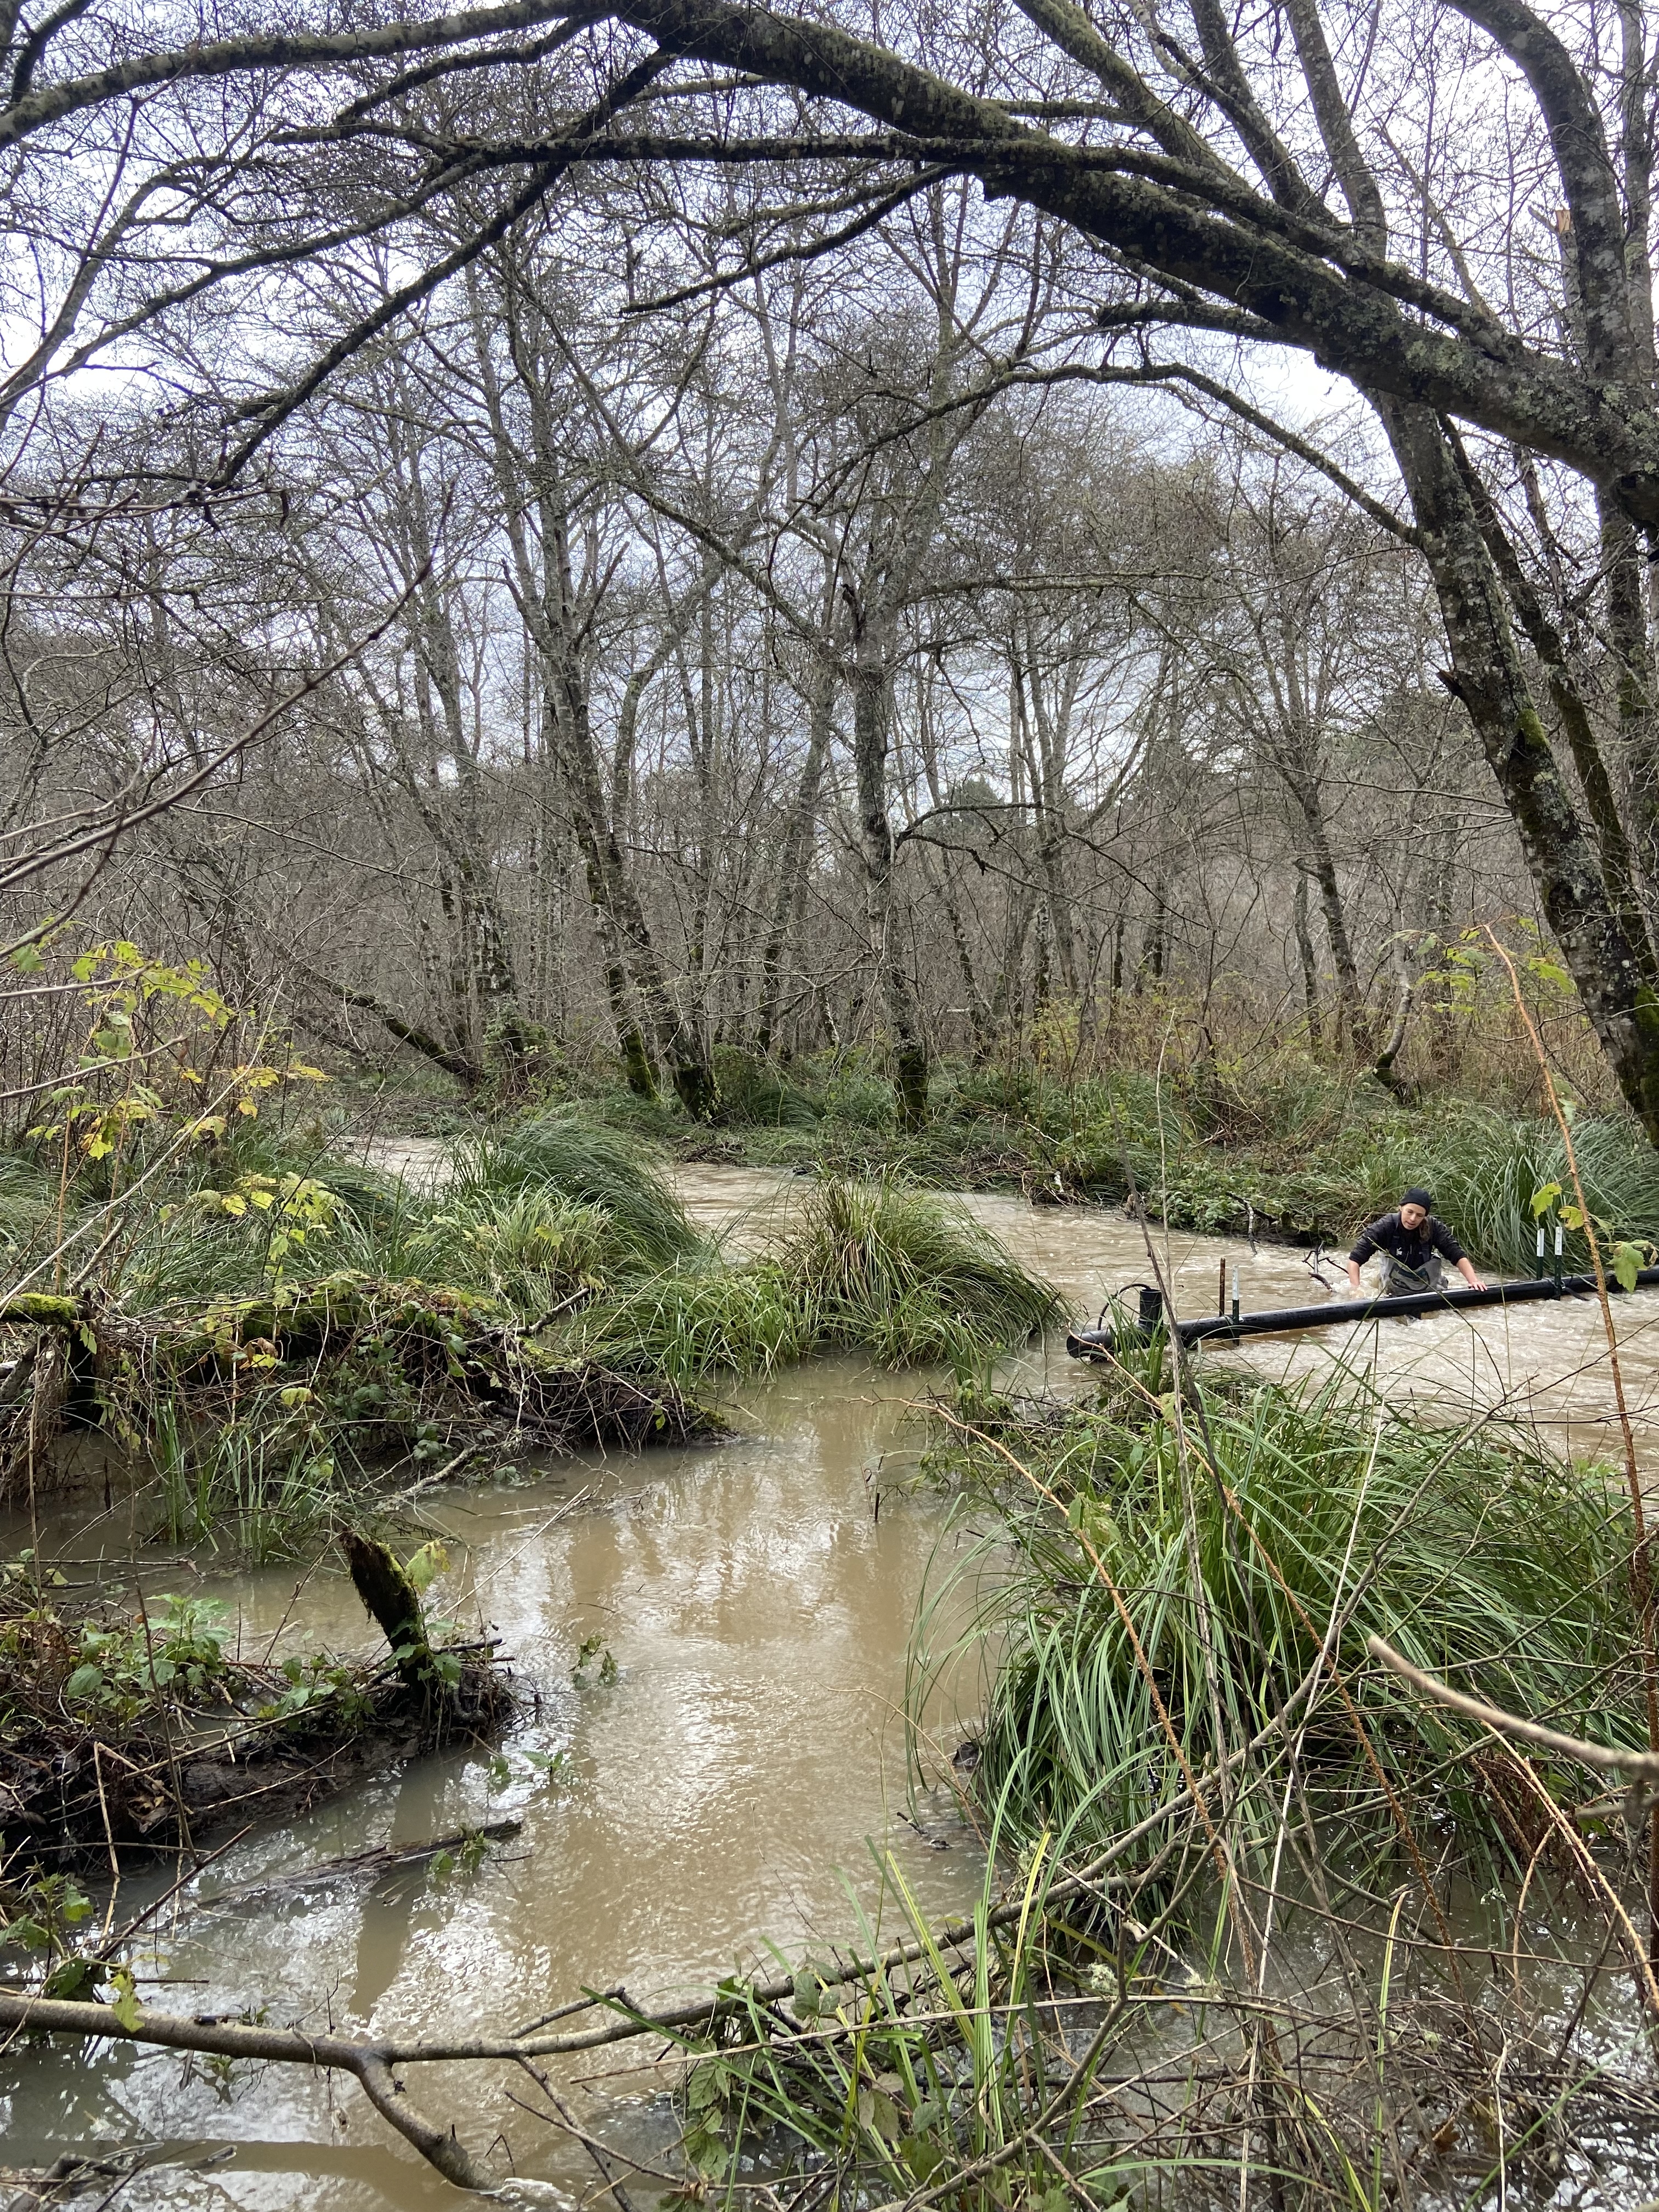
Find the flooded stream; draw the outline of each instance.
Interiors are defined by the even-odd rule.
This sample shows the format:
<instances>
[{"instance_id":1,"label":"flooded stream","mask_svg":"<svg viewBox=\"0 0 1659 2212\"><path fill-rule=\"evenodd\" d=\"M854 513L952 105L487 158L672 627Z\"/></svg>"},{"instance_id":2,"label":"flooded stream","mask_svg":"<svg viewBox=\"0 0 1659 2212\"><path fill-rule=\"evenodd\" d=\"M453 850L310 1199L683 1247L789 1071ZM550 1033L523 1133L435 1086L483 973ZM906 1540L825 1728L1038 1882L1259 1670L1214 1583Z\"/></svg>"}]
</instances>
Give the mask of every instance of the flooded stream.
<instances>
[{"instance_id":1,"label":"flooded stream","mask_svg":"<svg viewBox=\"0 0 1659 2212\"><path fill-rule=\"evenodd\" d=\"M868 1843L891 1850L930 1916L970 1905L983 1869L947 1786L910 1794L901 1712L905 1649L931 1555L949 1536L943 1503L906 1485L918 1442L906 1410L929 1381L834 1357L728 1393L739 1434L720 1446L563 1462L453 1495L430 1517L449 1536L454 1565L436 1592L438 1610L495 1625L541 1705L494 1763L471 1753L428 1759L336 1801L302 1823L239 1841L201 1879L187 1914L160 1920L140 1994L191 2013L267 2006L271 2021L402 2033L510 2028L588 1989L623 1984L638 2000L696 1991L774 1942L792 1955L855 1933L852 1896L873 1908L880 1889ZM240 2096L173 2055L105 2048L9 2056L0 2075L8 2160L33 2164L100 2144L196 2145L216 2163L140 2177L120 2204L366 2212L461 2201L390 2136L355 2089L279 2068ZM1612 1398L1597 1309L1575 1303L1370 1326L1343 1340L1261 1340L1236 1353L1268 1374L1312 1372L1340 1353L1374 1370L1384 1389L1449 1413L1468 1401L1528 1416L1577 1449L1607 1449ZM1091 1321L1105 1293L1149 1273L1142 1231L1118 1213L976 1196L971 1208ZM288 1569L204 1581L236 1608L246 1646L307 1637L349 1649L369 1639L349 1582ZM343 1855L510 1816L520 1829L473 1870L303 1882L217 1911L204 1901L219 1888L302 1871ZM1218 1267L1240 1262L1247 1306L1303 1304L1319 1296L1312 1254L1177 1235L1165 1257L1182 1313L1215 1310ZM507 2112L518 2167L585 2191L592 2172L478 2069L419 2069L420 2101L477 2134L484 2111ZM672 2135L639 2046L569 2072L595 2129L645 2156ZM693 1216L749 1249L774 1232L799 1187L785 1174L696 1167L680 1177ZM1644 1432L1659 1386L1659 1293L1619 1303L1632 1408ZM1089 1381L1054 1340L1012 1364L1024 1386L1073 1390ZM969 1676L929 1716L940 1773L978 1695ZM179 1588L183 1563L145 1565L148 1588ZM122 1896L119 1918L167 1885ZM597 1639L580 1686L572 1678L585 1639ZM74 1518L64 1516L54 1540L73 1551Z\"/></svg>"}]
</instances>

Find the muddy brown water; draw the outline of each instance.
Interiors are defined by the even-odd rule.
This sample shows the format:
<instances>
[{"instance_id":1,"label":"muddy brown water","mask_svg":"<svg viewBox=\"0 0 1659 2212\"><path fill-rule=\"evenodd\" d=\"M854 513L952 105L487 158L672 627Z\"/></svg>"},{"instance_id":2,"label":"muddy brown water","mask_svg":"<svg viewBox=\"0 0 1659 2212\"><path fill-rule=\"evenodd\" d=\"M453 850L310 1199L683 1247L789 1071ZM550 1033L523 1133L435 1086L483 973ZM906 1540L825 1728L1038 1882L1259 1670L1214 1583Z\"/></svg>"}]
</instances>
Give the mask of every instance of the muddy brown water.
<instances>
[{"instance_id":1,"label":"muddy brown water","mask_svg":"<svg viewBox=\"0 0 1659 2212\"><path fill-rule=\"evenodd\" d=\"M908 1409L930 1377L890 1376L836 1356L729 1392L740 1434L722 1446L560 1463L450 1497L432 1517L450 1538L453 1562L436 1602L461 1621L494 1623L542 1705L491 1761L466 1753L423 1759L282 1829L248 1836L214 1864L137 1963L149 2002L194 2013L264 2005L271 2020L398 2034L509 2029L581 1991L622 1983L641 2001L695 1992L775 1944L793 1958L856 1935L855 1905L882 1910L873 1849L890 1850L931 1917L970 1907L983 1863L943 1775L979 1688L970 1671L946 1680L927 1721L934 1756L927 1787L911 1786L902 1717L906 1649L931 1559L952 1540L942 1501L908 1485L919 1441ZM353 2087L279 2068L234 2091L168 2053L16 2051L0 2060L0 2115L9 2164L48 2163L63 2150L142 2142L169 2160L191 2145L207 2165L161 2165L123 2191L121 2205L364 2212L463 2202L390 2136ZM1231 1354L1272 1375L1318 1372L1339 1356L1370 1369L1384 1389L1450 1416L1469 1403L1525 1417L1577 1451L1608 1447L1611 1389L1597 1309L1569 1303L1267 1340ZM1117 1212L975 1196L970 1208L1090 1320L1105 1294L1150 1272L1141 1231ZM349 1584L329 1572L203 1577L234 1610L245 1644L368 1642ZM416 2069L410 2090L481 2147L503 2118L517 2167L584 2193L593 2176L550 2130L506 2101L509 2082L488 2069ZM215 1911L216 1888L315 1869L340 1856L509 1816L522 1826L474 1871L400 1872L367 1884L327 1877ZM1158 1243L1182 1312L1214 1310L1219 1264L1240 1265L1247 1306L1307 1304L1320 1296L1316 1255L1180 1235ZM648 2161L674 2131L642 2045L567 2069L592 2126ZM696 1219L749 1250L776 1234L802 1187L786 1174L708 1167L685 1170L680 1188ZM1645 1455L1659 1467L1659 1294L1620 1302L1626 1376ZM1070 1390L1087 1382L1055 1339L1009 1364L1018 1382ZM437 1173L436 1148L410 1147L394 1164L415 1178ZM76 1557L88 1550L69 1514L43 1533ZM185 1587L195 1566L147 1567L149 1588ZM121 1917L166 1884L128 1886ZM572 1675L586 1638L599 1644L581 1685Z\"/></svg>"}]
</instances>

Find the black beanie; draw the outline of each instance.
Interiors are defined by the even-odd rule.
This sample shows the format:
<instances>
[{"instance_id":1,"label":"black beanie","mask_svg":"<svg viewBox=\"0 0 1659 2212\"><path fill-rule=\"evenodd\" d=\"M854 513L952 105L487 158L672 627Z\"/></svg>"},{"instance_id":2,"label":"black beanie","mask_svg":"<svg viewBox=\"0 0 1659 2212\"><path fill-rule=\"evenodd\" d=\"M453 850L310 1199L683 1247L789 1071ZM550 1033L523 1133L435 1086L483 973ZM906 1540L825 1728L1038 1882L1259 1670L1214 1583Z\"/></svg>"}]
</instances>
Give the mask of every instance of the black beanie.
<instances>
[{"instance_id":1,"label":"black beanie","mask_svg":"<svg viewBox=\"0 0 1659 2212\"><path fill-rule=\"evenodd\" d=\"M1426 1212L1432 1212L1433 1202L1431 1194L1425 1189L1417 1187L1406 1189L1401 1200L1401 1206L1412 1205L1420 1206Z\"/></svg>"}]
</instances>

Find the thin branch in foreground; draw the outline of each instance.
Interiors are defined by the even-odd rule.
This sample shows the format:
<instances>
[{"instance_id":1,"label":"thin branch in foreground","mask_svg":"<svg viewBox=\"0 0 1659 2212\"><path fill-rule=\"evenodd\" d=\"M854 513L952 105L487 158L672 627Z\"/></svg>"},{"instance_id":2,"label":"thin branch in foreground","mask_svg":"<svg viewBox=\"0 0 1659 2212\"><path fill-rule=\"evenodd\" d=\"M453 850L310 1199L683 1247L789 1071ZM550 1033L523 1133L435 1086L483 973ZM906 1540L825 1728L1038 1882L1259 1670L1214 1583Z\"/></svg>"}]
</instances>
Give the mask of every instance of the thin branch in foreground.
<instances>
[{"instance_id":1,"label":"thin branch in foreground","mask_svg":"<svg viewBox=\"0 0 1659 2212\"><path fill-rule=\"evenodd\" d=\"M1485 1725L1496 1733L1573 1760L1599 1772L1623 1772L1636 1781L1659 1784L1659 1754L1600 1746L1508 1712L1460 1691L1414 1667L1382 1638L1373 1633L1366 1637L1366 1647L1371 1656L1412 1685L1424 1696Z\"/></svg>"}]
</instances>

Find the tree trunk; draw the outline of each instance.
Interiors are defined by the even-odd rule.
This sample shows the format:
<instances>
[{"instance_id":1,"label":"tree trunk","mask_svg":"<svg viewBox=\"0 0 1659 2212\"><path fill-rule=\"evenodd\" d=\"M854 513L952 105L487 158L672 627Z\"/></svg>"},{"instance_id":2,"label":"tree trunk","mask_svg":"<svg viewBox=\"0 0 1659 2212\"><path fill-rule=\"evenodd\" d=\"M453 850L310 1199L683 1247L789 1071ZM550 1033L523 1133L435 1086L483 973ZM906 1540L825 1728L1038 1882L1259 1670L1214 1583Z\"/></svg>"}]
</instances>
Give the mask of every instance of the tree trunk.
<instances>
[{"instance_id":1,"label":"tree trunk","mask_svg":"<svg viewBox=\"0 0 1659 2212\"><path fill-rule=\"evenodd\" d=\"M1387 428L1420 526L1454 663L1443 678L1468 711L1520 840L1551 931L1620 1088L1653 1142L1659 1145L1659 999L1652 945L1613 902L1554 756L1513 641L1497 574L1445 430L1425 409L1371 397Z\"/></svg>"},{"instance_id":2,"label":"tree trunk","mask_svg":"<svg viewBox=\"0 0 1659 2212\"><path fill-rule=\"evenodd\" d=\"M1609 494L1600 494L1601 553L1607 583L1606 620L1616 702L1618 745L1650 914L1659 908L1659 745L1656 744L1653 675L1645 602L1644 565L1635 528Z\"/></svg>"},{"instance_id":3,"label":"tree trunk","mask_svg":"<svg viewBox=\"0 0 1659 2212\"><path fill-rule=\"evenodd\" d=\"M340 1532L340 1540L357 1595L386 1637L405 1687L416 1691L429 1687L434 1679L431 1654L419 1595L405 1571L386 1545L344 1526Z\"/></svg>"},{"instance_id":4,"label":"tree trunk","mask_svg":"<svg viewBox=\"0 0 1659 2212\"><path fill-rule=\"evenodd\" d=\"M346 1003L372 1013L393 1036L453 1075L470 1090L483 1081L483 1070L477 1062L435 1037L419 1025L410 1022L374 994L319 975L315 979L321 987Z\"/></svg>"},{"instance_id":5,"label":"tree trunk","mask_svg":"<svg viewBox=\"0 0 1659 2212\"><path fill-rule=\"evenodd\" d=\"M757 1026L757 1048L763 1056L771 1052L781 994L784 958L812 848L820 793L833 735L835 678L833 664L826 659L819 665L811 698L808 745L800 778L787 820L780 851L778 882L763 956L761 988Z\"/></svg>"},{"instance_id":6,"label":"tree trunk","mask_svg":"<svg viewBox=\"0 0 1659 2212\"><path fill-rule=\"evenodd\" d=\"M1310 1048L1317 1052L1321 1040L1321 1018L1316 960L1309 925L1308 871L1298 860L1296 868L1296 884L1293 904L1293 927L1302 973L1307 1032Z\"/></svg>"},{"instance_id":7,"label":"tree trunk","mask_svg":"<svg viewBox=\"0 0 1659 2212\"><path fill-rule=\"evenodd\" d=\"M890 738L892 672L877 639L863 640L853 678L854 764L864 862L867 934L889 1035L899 1126L910 1132L926 1122L929 1071L927 1053L894 927L893 888L895 841L889 816L886 775Z\"/></svg>"},{"instance_id":8,"label":"tree trunk","mask_svg":"<svg viewBox=\"0 0 1659 2212\"><path fill-rule=\"evenodd\" d=\"M1363 1060L1371 1050L1370 1025L1325 823L1322 797L1316 786L1304 784L1296 793L1304 815L1307 852L1307 867L1317 885L1336 977L1340 1022L1346 1026L1353 1052Z\"/></svg>"}]
</instances>

